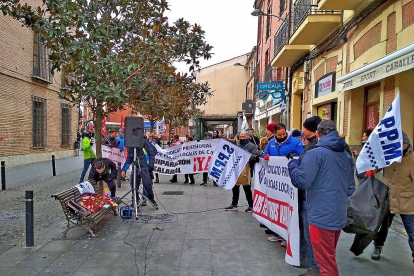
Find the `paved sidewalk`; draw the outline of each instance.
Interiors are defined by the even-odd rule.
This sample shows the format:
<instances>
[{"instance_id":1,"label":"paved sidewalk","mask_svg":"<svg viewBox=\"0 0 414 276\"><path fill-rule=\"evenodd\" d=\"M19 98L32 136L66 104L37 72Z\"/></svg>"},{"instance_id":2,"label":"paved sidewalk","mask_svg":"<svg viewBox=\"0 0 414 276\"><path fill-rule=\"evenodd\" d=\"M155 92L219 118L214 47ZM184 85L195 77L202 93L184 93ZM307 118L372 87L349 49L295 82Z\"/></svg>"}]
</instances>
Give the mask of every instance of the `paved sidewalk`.
<instances>
[{"instance_id":1,"label":"paved sidewalk","mask_svg":"<svg viewBox=\"0 0 414 276\"><path fill-rule=\"evenodd\" d=\"M6 188L8 188L16 185L28 183L53 176L52 161L50 161L31 164L26 165L17 167L8 168L6 163ZM83 168L83 153L81 150L79 156L57 159L56 160L56 174L59 175L76 170Z\"/></svg>"},{"instance_id":2,"label":"paved sidewalk","mask_svg":"<svg viewBox=\"0 0 414 276\"><path fill-rule=\"evenodd\" d=\"M17 275L124 275L155 275L159 276L172 275L238 275L298 275L305 270L291 266L284 262L285 249L278 243L271 243L266 240L267 236L252 216L244 212L245 207L240 207L238 212L216 209L226 207L231 201L231 192L212 186L211 181L207 187L196 185L181 184L184 179L180 175L178 184L170 184L167 177L161 177L161 184L154 185L160 208L158 212L150 206L144 207L144 214L154 216L166 213L165 209L176 214L163 223L155 217L146 223L141 219L149 219L148 215L137 221L131 220L124 221L119 217L109 215L99 225L96 231L97 237L89 237L83 229L70 230L66 239L59 238L66 226L61 212L52 223L36 231L35 248L25 248L18 245L0 254L0 276ZM370 260L371 245L360 257L356 257L348 250L354 236L342 233L338 246L337 259L341 275L413 275L414 267L406 237L391 231L380 262ZM162 195L164 191L183 191L184 195ZM54 206L54 215L61 211L58 202L52 202L47 206ZM128 184L123 182L122 189L117 191L119 196L128 191ZM69 185L71 173L60 177L65 180L65 185ZM242 191L240 206L247 204ZM76 182L78 175L72 173L72 179ZM45 213L34 216L49 215ZM195 183L201 182L199 177Z\"/></svg>"}]
</instances>

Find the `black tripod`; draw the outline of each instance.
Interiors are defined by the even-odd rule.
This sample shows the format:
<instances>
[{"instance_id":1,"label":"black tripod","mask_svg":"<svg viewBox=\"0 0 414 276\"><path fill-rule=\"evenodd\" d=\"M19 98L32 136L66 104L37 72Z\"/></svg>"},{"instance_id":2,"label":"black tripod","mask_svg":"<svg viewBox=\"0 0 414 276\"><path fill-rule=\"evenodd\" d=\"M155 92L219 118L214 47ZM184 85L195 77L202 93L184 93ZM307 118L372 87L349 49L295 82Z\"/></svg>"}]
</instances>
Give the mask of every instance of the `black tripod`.
<instances>
[{"instance_id":1,"label":"black tripod","mask_svg":"<svg viewBox=\"0 0 414 276\"><path fill-rule=\"evenodd\" d=\"M137 180L137 175L136 171L137 163L136 156L137 158L136 148L133 148L133 156L132 169L133 177L132 181L131 190L129 191L118 200L122 201L128 194L132 193L132 205L134 209L134 216L137 221L138 217L138 213L141 213L141 205L144 200L145 200L151 204L154 208L158 210L158 206L156 205L143 194L139 189L136 182ZM140 198L139 202L137 202L137 194L139 194ZM141 186L144 186L144 182L143 185Z\"/></svg>"}]
</instances>

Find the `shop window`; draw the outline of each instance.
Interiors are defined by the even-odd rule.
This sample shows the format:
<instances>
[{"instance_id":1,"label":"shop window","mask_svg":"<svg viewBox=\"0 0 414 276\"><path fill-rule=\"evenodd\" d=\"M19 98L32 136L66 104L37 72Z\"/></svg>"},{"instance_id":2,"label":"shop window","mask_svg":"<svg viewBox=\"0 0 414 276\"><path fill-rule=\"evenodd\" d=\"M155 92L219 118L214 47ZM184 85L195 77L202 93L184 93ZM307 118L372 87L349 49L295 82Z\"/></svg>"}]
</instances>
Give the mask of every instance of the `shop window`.
<instances>
[{"instance_id":1,"label":"shop window","mask_svg":"<svg viewBox=\"0 0 414 276\"><path fill-rule=\"evenodd\" d=\"M317 107L318 116L323 120L331 120L335 122L336 124L337 120L337 103L335 102L331 102Z\"/></svg>"},{"instance_id":2,"label":"shop window","mask_svg":"<svg viewBox=\"0 0 414 276\"><path fill-rule=\"evenodd\" d=\"M380 96L379 95L380 89L380 85L376 84L365 89L365 117L364 115L365 123L365 127L364 131L368 129L373 130L378 123L379 121Z\"/></svg>"}]
</instances>

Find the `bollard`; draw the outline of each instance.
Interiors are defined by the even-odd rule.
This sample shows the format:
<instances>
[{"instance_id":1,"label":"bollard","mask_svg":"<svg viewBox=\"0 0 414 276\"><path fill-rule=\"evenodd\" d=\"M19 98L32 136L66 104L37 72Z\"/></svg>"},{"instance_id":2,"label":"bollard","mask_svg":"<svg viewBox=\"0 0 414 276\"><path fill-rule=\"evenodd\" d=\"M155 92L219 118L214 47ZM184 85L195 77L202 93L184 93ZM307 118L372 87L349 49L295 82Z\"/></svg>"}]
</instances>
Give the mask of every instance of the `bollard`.
<instances>
[{"instance_id":1,"label":"bollard","mask_svg":"<svg viewBox=\"0 0 414 276\"><path fill-rule=\"evenodd\" d=\"M56 176L56 168L55 159L55 155L52 155L52 164L53 176Z\"/></svg>"},{"instance_id":2,"label":"bollard","mask_svg":"<svg viewBox=\"0 0 414 276\"><path fill-rule=\"evenodd\" d=\"M6 182L5 167L5 161L1 161L1 176L2 190L6 190Z\"/></svg>"},{"instance_id":3,"label":"bollard","mask_svg":"<svg viewBox=\"0 0 414 276\"><path fill-rule=\"evenodd\" d=\"M118 162L117 165L117 187L120 188L121 188L121 168L122 170L121 166L121 162Z\"/></svg>"},{"instance_id":4,"label":"bollard","mask_svg":"<svg viewBox=\"0 0 414 276\"><path fill-rule=\"evenodd\" d=\"M26 247L30 247L34 246L34 225L33 206L33 191L26 191Z\"/></svg>"}]
</instances>

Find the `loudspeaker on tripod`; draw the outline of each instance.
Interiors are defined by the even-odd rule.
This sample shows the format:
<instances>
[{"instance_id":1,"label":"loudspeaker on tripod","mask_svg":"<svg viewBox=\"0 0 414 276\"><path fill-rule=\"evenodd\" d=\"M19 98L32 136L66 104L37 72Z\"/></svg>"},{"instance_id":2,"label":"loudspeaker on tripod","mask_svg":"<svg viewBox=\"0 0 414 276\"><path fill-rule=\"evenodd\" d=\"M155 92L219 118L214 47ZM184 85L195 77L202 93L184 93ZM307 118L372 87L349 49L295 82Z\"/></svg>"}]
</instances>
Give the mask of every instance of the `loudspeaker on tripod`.
<instances>
[{"instance_id":1,"label":"loudspeaker on tripod","mask_svg":"<svg viewBox=\"0 0 414 276\"><path fill-rule=\"evenodd\" d=\"M126 147L135 148L141 148L143 147L144 125L144 119L141 117L136 117L130 116L125 118L125 145Z\"/></svg>"}]
</instances>

